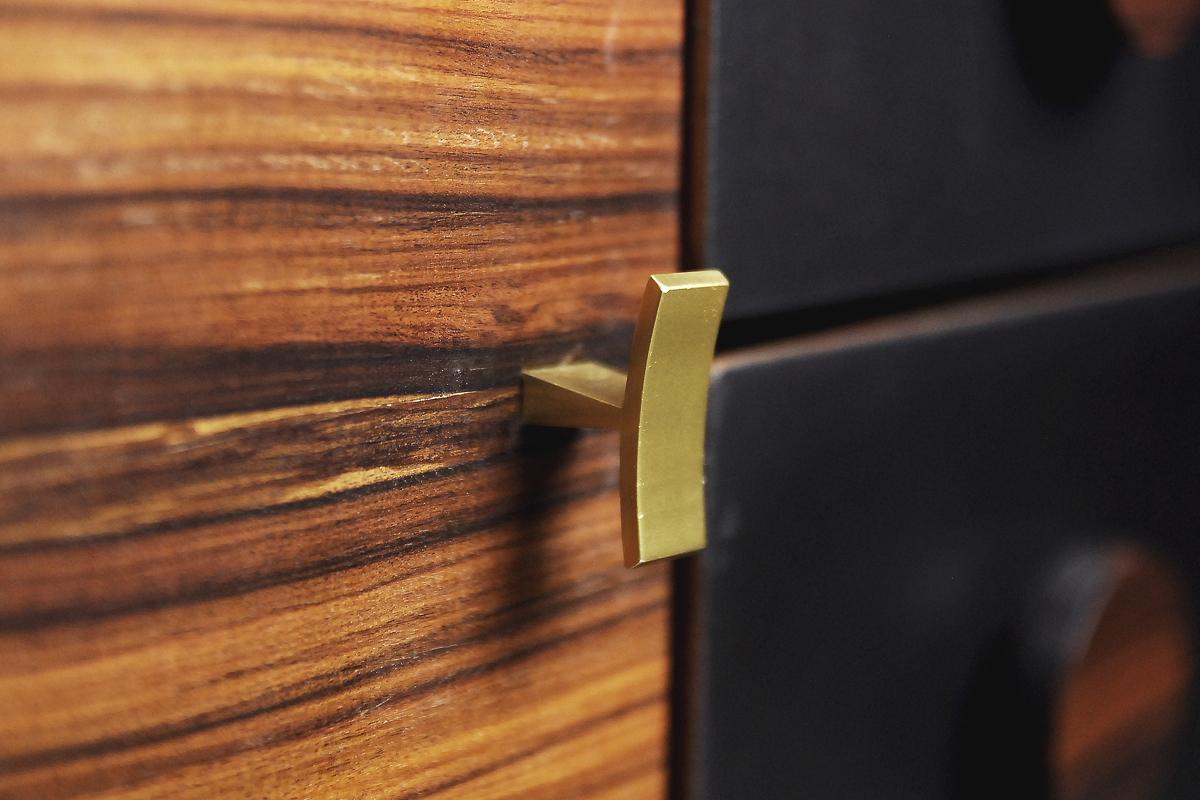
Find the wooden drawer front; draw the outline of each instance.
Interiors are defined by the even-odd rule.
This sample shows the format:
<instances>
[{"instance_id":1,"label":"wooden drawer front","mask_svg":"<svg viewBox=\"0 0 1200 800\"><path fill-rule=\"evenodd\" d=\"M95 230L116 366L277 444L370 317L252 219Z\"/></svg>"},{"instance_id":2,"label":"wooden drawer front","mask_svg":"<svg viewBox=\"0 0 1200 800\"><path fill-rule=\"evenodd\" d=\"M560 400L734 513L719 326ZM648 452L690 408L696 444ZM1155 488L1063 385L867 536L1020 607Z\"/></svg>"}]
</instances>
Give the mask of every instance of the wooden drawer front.
<instances>
[{"instance_id":1,"label":"wooden drawer front","mask_svg":"<svg viewBox=\"0 0 1200 800\"><path fill-rule=\"evenodd\" d=\"M613 437L526 434L517 425L519 368L580 353L622 360L646 273L675 269L683 11L680 1L393 3L46 2L0 6L0 653L0 796L581 797L661 797L665 781L668 575L661 566L628 573L621 565Z\"/></svg>"},{"instance_id":2,"label":"wooden drawer front","mask_svg":"<svg viewBox=\"0 0 1200 800\"><path fill-rule=\"evenodd\" d=\"M1200 35L1177 56L1160 62L1134 56L1106 12L1105 0L1048 3L1037 0L904 0L882 4L868 0L712 0L706 19L710 32L696 59L709 67L703 86L705 145L698 145L695 260L723 268L733 281L727 317L749 317L1063 265L1200 236Z\"/></svg>"},{"instance_id":3,"label":"wooden drawer front","mask_svg":"<svg viewBox=\"0 0 1200 800\"><path fill-rule=\"evenodd\" d=\"M1168 257L1177 264L1137 263L1124 275L1070 282L871 323L730 358L717 371L710 407L709 467L710 541L696 579L700 626L698 713L692 775L696 798L886 797L890 800L1013 797L1101 797L1121 792L1047 794L1041 776L1049 760L1045 729L980 710L1015 695L1023 710L1028 698L1005 661L1013 642L1054 632L1055 614L1021 611L1042 572L1060 556L1125 542L1165 557L1200 597L1200 416L1200 381L1195 367L1200 348L1200 251ZM1132 674L1088 711L1100 718L1070 769L1129 780L1156 762L1158 726L1182 708L1157 614L1133 616L1135 630L1148 639L1109 654ZM1168 795L1135 791L1129 797L1193 797L1200 770L1195 726L1180 747L1185 769Z\"/></svg>"}]
</instances>

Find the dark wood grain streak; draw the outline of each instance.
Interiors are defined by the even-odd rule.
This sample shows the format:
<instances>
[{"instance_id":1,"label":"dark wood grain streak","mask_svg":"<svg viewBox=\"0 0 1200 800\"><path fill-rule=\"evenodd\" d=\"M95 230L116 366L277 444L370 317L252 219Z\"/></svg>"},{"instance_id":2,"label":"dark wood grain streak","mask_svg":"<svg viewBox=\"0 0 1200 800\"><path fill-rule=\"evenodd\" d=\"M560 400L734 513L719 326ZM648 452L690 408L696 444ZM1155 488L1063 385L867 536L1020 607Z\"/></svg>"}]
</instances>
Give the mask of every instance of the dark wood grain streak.
<instances>
[{"instance_id":1,"label":"dark wood grain streak","mask_svg":"<svg viewBox=\"0 0 1200 800\"><path fill-rule=\"evenodd\" d=\"M370 343L290 344L251 349L121 347L48 348L8 354L9 381L0 376L0 386L7 390L0 404L0 433L49 433L134 422L156 421L326 401L332 396L343 400L372 399L386 394L482 391L514 386L524 365L557 362L566 353L586 351L614 364L626 360L633 324L624 323L573 331L558 338L475 347L445 348Z\"/></svg>"},{"instance_id":2,"label":"dark wood grain streak","mask_svg":"<svg viewBox=\"0 0 1200 800\"><path fill-rule=\"evenodd\" d=\"M242 722L337 694L354 687L385 676L398 669L416 666L422 657L415 657L382 666L367 662L345 665L334 673L320 674L296 686L284 687L287 693L268 703L245 704L184 719L176 724L147 729L79 746L45 750L13 758L6 764L14 773L64 762L116 753L139 746L170 741L222 726ZM447 674L440 674L429 681L407 688L406 697L411 698L471 678L497 671L553 647L568 646L576 640L657 608L658 603L649 603L644 607L624 611L620 617L603 621L568 634L505 653L501 657ZM277 742L286 739L299 739L348 720L374 705L379 698L369 698L360 705L338 711L333 717L306 720L304 726L286 730L272 739ZM487 636L465 640L459 645L479 645L493 637L512 633L513 629L498 628ZM636 708L662 698L656 692L632 704ZM215 760L218 756L206 752L206 760ZM629 707L622 707L617 713L624 713Z\"/></svg>"},{"instance_id":3,"label":"dark wood grain streak","mask_svg":"<svg viewBox=\"0 0 1200 800\"><path fill-rule=\"evenodd\" d=\"M644 276L677 268L682 5L678 0L432 3L50 0L0 5L0 654L0 797L421 797L623 798L664 796L668 692L668 582L661 566L630 572L621 567L614 437L521 429L517 380L522 367L584 356L624 362Z\"/></svg>"},{"instance_id":4,"label":"dark wood grain streak","mask_svg":"<svg viewBox=\"0 0 1200 800\"><path fill-rule=\"evenodd\" d=\"M507 522L530 522L547 506L610 492L616 484L616 465L606 454L613 442L581 442L574 448L594 458L583 467L565 472L555 452L536 454L508 441L469 442L457 463L409 466L392 454L394 466L356 465L339 473L323 449L295 456L293 443L315 444L322 434L298 435L294 428L277 433L288 444L236 439L232 452L203 454L204 445L194 445L205 465L196 467L152 451L149 466L138 464L127 473L109 464L108 472L126 491L104 498L108 476L98 477L116 448L110 444L89 465L71 460L40 468L28 463L12 468L25 478L5 495L19 499L22 518L5 521L15 540L4 545L0 575L16 592L0 621L0 628L95 618L148 606L193 602L324 575L440 544ZM288 523L288 555L304 559L302 569L273 559L281 516ZM76 475L91 480L83 497L54 502L72 489L62 483ZM344 439L337 446L377 448L352 439L357 431L345 424L331 429ZM203 558L210 567L178 575L179 558ZM140 580L116 587L103 567L115 574L134 569ZM295 459L293 474L268 471L281 460ZM428 442L408 458L420 459L443 442ZM330 523L344 531L333 543L322 535ZM249 457L236 452L241 445L255 450ZM405 529L421 532L419 537L404 537ZM551 473L538 480L530 475L541 470ZM93 528L80 525L85 513ZM237 492L230 491L232 481L242 484ZM130 475L145 469L140 482ZM158 587L161 574L169 594Z\"/></svg>"}]
</instances>

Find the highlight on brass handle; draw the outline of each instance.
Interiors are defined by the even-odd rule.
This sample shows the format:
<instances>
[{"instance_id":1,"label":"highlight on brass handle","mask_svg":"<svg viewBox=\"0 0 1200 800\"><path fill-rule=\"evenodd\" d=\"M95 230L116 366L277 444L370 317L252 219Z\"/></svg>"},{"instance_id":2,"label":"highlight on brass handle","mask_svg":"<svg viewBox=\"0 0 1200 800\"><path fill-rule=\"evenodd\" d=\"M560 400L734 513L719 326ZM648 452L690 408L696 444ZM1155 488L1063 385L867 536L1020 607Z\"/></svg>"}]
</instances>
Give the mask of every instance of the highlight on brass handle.
<instances>
[{"instance_id":1,"label":"highlight on brass handle","mask_svg":"<svg viewBox=\"0 0 1200 800\"><path fill-rule=\"evenodd\" d=\"M523 376L522 416L526 424L566 427L607 428L620 430L620 489L624 562L630 567L703 549L706 543L703 463L709 376L717 332L729 286L726 276L715 269L691 272L652 275L647 283L635 331L628 376L603 364L588 362L525 370Z\"/></svg>"}]
</instances>

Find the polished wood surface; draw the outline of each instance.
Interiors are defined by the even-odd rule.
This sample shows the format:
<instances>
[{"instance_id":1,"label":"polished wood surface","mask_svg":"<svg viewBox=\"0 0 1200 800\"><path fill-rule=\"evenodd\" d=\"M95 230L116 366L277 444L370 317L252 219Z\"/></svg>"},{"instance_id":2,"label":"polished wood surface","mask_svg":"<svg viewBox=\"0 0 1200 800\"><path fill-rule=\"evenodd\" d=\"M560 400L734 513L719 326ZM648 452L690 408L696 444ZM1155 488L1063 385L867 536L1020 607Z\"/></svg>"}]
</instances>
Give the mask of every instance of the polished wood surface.
<instances>
[{"instance_id":1,"label":"polished wood surface","mask_svg":"<svg viewBox=\"0 0 1200 800\"><path fill-rule=\"evenodd\" d=\"M665 781L668 652L667 571L658 566L628 573L621 565L615 438L522 430L516 393L520 369L580 355L623 361L645 274L676 269L682 4L673 0L515 3L95 2L0 3L0 653L0 796L661 797Z\"/></svg>"},{"instance_id":2,"label":"polished wood surface","mask_svg":"<svg viewBox=\"0 0 1200 800\"><path fill-rule=\"evenodd\" d=\"M1161 560L1137 548L1114 547L1105 558L1106 579L1082 614L1083 620L1058 691L1051 720L1050 773L1053 798L1060 800L1146 800L1159 796L1181 747L1192 690L1194 648L1191 603L1180 578Z\"/></svg>"},{"instance_id":3,"label":"polished wood surface","mask_svg":"<svg viewBox=\"0 0 1200 800\"><path fill-rule=\"evenodd\" d=\"M1154 58L1164 58L1173 55L1185 46L1194 29L1197 19L1200 15L1200 0L1108 0L1114 15L1127 33L1134 48L1142 55Z\"/></svg>"}]
</instances>

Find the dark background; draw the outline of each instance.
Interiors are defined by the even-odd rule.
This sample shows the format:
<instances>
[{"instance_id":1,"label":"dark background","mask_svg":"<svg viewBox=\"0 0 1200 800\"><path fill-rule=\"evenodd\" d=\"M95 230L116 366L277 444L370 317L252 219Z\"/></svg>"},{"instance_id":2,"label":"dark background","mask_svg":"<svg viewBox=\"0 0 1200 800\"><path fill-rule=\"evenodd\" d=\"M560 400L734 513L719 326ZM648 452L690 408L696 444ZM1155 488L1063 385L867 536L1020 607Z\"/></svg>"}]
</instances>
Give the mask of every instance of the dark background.
<instances>
[{"instance_id":1,"label":"dark background","mask_svg":"<svg viewBox=\"0 0 1200 800\"><path fill-rule=\"evenodd\" d=\"M707 146L700 146L699 213L703 239L691 255L696 264L724 269L733 282L726 318L738 320L879 295L1042 269L1184 239L1200 234L1200 43L1163 62L1133 56L1101 0L748 0L711 0L707 35L697 37L698 63L709 62L707 85L700 95Z\"/></svg>"},{"instance_id":2,"label":"dark background","mask_svg":"<svg viewBox=\"0 0 1200 800\"><path fill-rule=\"evenodd\" d=\"M694 796L708 800L774 798L919 800L1038 797L1041 729L1006 727L985 709L1006 687L995 680L994 646L1021 611L1039 576L1063 554L1116 541L1139 542L1182 570L1196 598L1200 592L1200 289L975 325L969 324L755 361L721 371L711 392L708 467L710 538L697 579L699 638ZM1193 723L1173 798L1193 798L1200 783L1200 737ZM1020 791L990 794L989 789L1022 774L1031 778Z\"/></svg>"}]
</instances>

